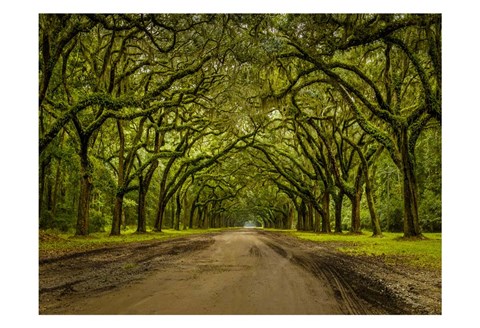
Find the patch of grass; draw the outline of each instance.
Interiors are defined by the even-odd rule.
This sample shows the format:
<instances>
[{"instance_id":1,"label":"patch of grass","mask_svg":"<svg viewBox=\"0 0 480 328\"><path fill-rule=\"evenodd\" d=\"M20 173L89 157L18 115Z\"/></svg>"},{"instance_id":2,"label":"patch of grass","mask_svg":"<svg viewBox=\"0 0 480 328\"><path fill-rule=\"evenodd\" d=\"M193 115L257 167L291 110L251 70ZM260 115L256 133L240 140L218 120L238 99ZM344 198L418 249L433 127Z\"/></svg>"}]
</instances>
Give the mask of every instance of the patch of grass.
<instances>
[{"instance_id":1,"label":"patch of grass","mask_svg":"<svg viewBox=\"0 0 480 328\"><path fill-rule=\"evenodd\" d=\"M178 231L173 229L162 229L162 232L150 232L139 234L135 232L135 228L132 227L122 231L122 235L118 236L109 236L109 233L104 232L100 233L92 233L87 236L75 236L71 234L50 230L44 231L40 231L39 240L39 250L41 256L52 255L81 251L85 251L122 244L129 243L165 240L173 238L178 238L197 234L201 234L221 231L226 229L191 229Z\"/></svg>"},{"instance_id":2,"label":"patch of grass","mask_svg":"<svg viewBox=\"0 0 480 328\"><path fill-rule=\"evenodd\" d=\"M342 234L318 234L310 232L300 232L288 230L282 230L282 232L287 233L301 239L309 240L321 243L328 243L339 251L352 255L377 256L382 257L385 262L389 264L405 264L420 268L425 268L437 270L441 269L441 245L442 233L423 233L426 239L422 240L414 240L402 239L403 233L383 233L384 238L372 238L370 233L366 233L360 235Z\"/></svg>"},{"instance_id":3,"label":"patch of grass","mask_svg":"<svg viewBox=\"0 0 480 328\"><path fill-rule=\"evenodd\" d=\"M123 267L123 269L128 270L136 268L138 265L135 263L126 263Z\"/></svg>"}]
</instances>

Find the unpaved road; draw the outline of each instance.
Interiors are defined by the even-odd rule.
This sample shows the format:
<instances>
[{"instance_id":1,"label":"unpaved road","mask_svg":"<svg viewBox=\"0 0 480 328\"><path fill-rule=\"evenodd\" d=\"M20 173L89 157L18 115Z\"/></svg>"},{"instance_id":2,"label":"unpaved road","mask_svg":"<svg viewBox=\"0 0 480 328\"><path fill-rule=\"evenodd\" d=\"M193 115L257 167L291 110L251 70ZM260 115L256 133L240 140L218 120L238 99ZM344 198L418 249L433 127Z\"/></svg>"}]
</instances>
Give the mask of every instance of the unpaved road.
<instances>
[{"instance_id":1,"label":"unpaved road","mask_svg":"<svg viewBox=\"0 0 480 328\"><path fill-rule=\"evenodd\" d=\"M284 235L250 229L244 229L213 234L201 235L167 241L132 244L51 258L40 258L40 314L377 314L394 313L417 314L441 314L441 279L426 273L420 278L418 272L410 273L392 269L381 264L343 255L323 246L298 240Z\"/></svg>"}]
</instances>

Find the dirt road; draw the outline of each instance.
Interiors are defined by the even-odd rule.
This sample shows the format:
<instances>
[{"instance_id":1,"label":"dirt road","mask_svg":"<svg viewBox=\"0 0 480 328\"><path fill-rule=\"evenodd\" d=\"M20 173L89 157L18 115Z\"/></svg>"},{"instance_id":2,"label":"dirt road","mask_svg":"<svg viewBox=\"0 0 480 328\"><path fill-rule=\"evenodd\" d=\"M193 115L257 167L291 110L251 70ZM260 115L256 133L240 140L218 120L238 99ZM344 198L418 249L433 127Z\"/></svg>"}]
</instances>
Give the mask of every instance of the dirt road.
<instances>
[{"instance_id":1,"label":"dirt road","mask_svg":"<svg viewBox=\"0 0 480 328\"><path fill-rule=\"evenodd\" d=\"M40 313L85 314L369 314L392 313L435 313L436 299L431 310L426 299L419 311L400 300L398 295L387 291L385 287L364 279L355 283L360 278L349 272L350 261L326 248L312 249L311 245L286 236L249 229L202 235L168 241L136 244L40 260Z\"/></svg>"}]
</instances>

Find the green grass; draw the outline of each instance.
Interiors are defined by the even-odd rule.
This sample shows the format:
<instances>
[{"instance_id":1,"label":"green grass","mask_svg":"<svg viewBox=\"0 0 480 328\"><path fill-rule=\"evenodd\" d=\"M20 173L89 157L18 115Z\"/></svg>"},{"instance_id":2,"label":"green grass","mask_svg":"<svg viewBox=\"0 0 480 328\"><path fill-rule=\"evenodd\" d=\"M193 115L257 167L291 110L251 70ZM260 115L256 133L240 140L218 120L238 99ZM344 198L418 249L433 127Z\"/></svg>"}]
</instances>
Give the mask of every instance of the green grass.
<instances>
[{"instance_id":1,"label":"green grass","mask_svg":"<svg viewBox=\"0 0 480 328\"><path fill-rule=\"evenodd\" d=\"M300 232L288 230L282 230L282 232L287 233L301 239L309 240L321 243L328 243L339 251L352 255L379 256L383 258L386 263L395 265L398 264L405 264L420 268L425 268L437 270L441 270L441 240L442 236L441 233L426 233L422 234L428 239L422 240L410 240L402 239L403 233L383 233L384 238L372 238L370 233L366 233L361 235L339 234L319 234L308 232Z\"/></svg>"},{"instance_id":2,"label":"green grass","mask_svg":"<svg viewBox=\"0 0 480 328\"><path fill-rule=\"evenodd\" d=\"M85 251L105 247L115 246L120 244L151 241L164 240L198 234L217 232L226 229L191 229L178 231L173 229L162 229L161 233L153 232L149 232L142 234L136 234L134 228L129 228L123 231L121 236L109 236L108 232L98 233L93 233L84 237L76 237L69 233L63 233L49 230L40 232L39 250L41 255L45 255L57 253L65 253L77 251Z\"/></svg>"},{"instance_id":3,"label":"green grass","mask_svg":"<svg viewBox=\"0 0 480 328\"><path fill-rule=\"evenodd\" d=\"M410 265L415 267L441 270L441 233L424 233L426 240L407 240L401 239L403 233L384 233L384 238L371 238L369 232L361 235L339 234L318 234L310 232L301 232L289 230L265 229L271 231L286 233L301 239L322 243L327 243L339 251L352 255L379 256L387 263L395 265L400 263ZM121 236L110 236L106 233L93 233L86 237L75 237L71 234L48 231L41 233L43 238L40 238L39 246L40 254L44 255L82 251L128 243L155 240L164 240L198 234L216 232L226 229L192 229L179 231L171 229L165 229L160 233L149 232L144 234L136 234L134 228L130 228L122 232Z\"/></svg>"}]
</instances>

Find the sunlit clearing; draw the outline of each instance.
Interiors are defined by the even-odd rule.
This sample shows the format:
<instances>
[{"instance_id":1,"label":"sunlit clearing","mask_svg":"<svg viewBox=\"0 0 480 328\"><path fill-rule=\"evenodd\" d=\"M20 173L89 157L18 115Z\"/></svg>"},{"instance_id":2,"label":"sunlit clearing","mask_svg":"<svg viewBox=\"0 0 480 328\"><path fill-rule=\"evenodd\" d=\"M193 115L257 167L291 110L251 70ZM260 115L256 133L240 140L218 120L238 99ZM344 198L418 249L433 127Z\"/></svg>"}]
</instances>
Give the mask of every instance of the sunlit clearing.
<instances>
[{"instance_id":1,"label":"sunlit clearing","mask_svg":"<svg viewBox=\"0 0 480 328\"><path fill-rule=\"evenodd\" d=\"M244 223L244 228L256 228L256 226L254 222L248 221Z\"/></svg>"}]
</instances>

